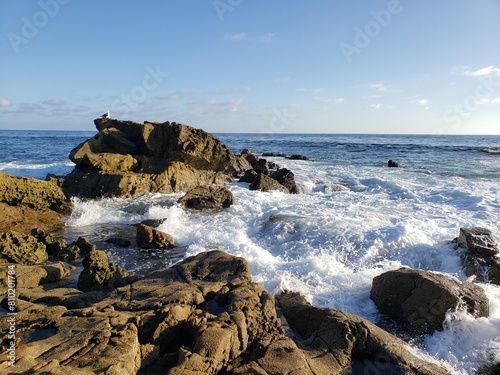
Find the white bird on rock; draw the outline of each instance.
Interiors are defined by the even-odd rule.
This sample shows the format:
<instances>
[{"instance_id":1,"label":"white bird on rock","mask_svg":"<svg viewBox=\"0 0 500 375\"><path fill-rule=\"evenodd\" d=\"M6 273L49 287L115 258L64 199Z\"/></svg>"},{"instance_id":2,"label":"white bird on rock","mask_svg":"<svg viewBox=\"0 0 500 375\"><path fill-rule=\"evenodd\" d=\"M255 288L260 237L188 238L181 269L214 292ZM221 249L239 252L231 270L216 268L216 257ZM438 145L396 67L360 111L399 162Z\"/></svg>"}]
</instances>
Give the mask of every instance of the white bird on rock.
<instances>
[{"instance_id":1,"label":"white bird on rock","mask_svg":"<svg viewBox=\"0 0 500 375\"><path fill-rule=\"evenodd\" d=\"M106 113L101 116L101 118L104 118L109 119L110 117L110 113L108 110Z\"/></svg>"}]
</instances>

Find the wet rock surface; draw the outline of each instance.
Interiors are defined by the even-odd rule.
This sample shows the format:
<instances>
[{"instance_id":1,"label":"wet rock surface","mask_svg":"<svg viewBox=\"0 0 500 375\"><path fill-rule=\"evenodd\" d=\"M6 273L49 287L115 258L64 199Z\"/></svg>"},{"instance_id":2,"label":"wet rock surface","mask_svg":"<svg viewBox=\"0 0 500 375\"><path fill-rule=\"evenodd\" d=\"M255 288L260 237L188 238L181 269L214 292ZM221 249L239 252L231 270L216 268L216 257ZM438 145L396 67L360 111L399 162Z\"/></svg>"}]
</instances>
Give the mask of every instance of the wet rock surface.
<instances>
[{"instance_id":1,"label":"wet rock surface","mask_svg":"<svg viewBox=\"0 0 500 375\"><path fill-rule=\"evenodd\" d=\"M185 208L195 210L218 209L227 208L235 203L235 199L230 190L224 187L210 187L197 187L189 191L177 201Z\"/></svg>"},{"instance_id":2,"label":"wet rock surface","mask_svg":"<svg viewBox=\"0 0 500 375\"><path fill-rule=\"evenodd\" d=\"M381 312L404 324L412 331L418 333L430 333L436 330L442 330L442 324L445 319L446 311L462 307L475 317L489 316L489 302L482 288L472 283L465 281L459 281L442 274L426 271L402 268L398 270L386 272L374 278L370 296Z\"/></svg>"}]
</instances>

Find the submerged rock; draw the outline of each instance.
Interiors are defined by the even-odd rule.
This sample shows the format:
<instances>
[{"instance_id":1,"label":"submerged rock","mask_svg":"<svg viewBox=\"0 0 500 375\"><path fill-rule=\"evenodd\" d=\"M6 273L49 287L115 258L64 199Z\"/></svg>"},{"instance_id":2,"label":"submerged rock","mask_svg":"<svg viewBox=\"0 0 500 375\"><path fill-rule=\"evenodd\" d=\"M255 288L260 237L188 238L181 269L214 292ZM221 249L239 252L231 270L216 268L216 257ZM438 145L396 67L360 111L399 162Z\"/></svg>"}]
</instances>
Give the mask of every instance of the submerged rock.
<instances>
[{"instance_id":1,"label":"submerged rock","mask_svg":"<svg viewBox=\"0 0 500 375\"><path fill-rule=\"evenodd\" d=\"M472 315L476 317L487 317L489 313L489 302L482 288L472 283L465 281L459 281L442 274L426 271L402 268L398 270L386 272L374 278L370 295L380 311L403 323L411 330L417 333L430 333L436 330L442 330L446 312L458 308L464 308Z\"/></svg>"},{"instance_id":2,"label":"submerged rock","mask_svg":"<svg viewBox=\"0 0 500 375\"><path fill-rule=\"evenodd\" d=\"M395 168L400 167L400 164L395 161L391 160L389 160L387 165L388 167Z\"/></svg>"},{"instance_id":3,"label":"submerged rock","mask_svg":"<svg viewBox=\"0 0 500 375\"><path fill-rule=\"evenodd\" d=\"M156 229L146 225L140 224L137 229L136 241L139 246L144 249L170 249L175 247L175 243L172 237L168 234Z\"/></svg>"},{"instance_id":4,"label":"submerged rock","mask_svg":"<svg viewBox=\"0 0 500 375\"><path fill-rule=\"evenodd\" d=\"M307 161L310 160L307 156L298 154L294 154L289 157L290 160L303 160Z\"/></svg>"},{"instance_id":5,"label":"submerged rock","mask_svg":"<svg viewBox=\"0 0 500 375\"><path fill-rule=\"evenodd\" d=\"M235 200L234 196L230 190L224 187L215 187L197 187L189 191L182 197L178 201L183 207L194 210L217 209L227 208L234 204Z\"/></svg>"},{"instance_id":6,"label":"submerged rock","mask_svg":"<svg viewBox=\"0 0 500 375\"><path fill-rule=\"evenodd\" d=\"M143 124L104 118L94 120L99 133L94 137L81 144L71 151L70 158L77 166L64 180L63 187L67 194L93 198L102 196L135 197L150 192L168 193L188 190L198 186L222 185L234 175L250 168L250 163L243 158L235 155L213 135L186 125L166 122L161 124L147 122Z\"/></svg>"}]
</instances>

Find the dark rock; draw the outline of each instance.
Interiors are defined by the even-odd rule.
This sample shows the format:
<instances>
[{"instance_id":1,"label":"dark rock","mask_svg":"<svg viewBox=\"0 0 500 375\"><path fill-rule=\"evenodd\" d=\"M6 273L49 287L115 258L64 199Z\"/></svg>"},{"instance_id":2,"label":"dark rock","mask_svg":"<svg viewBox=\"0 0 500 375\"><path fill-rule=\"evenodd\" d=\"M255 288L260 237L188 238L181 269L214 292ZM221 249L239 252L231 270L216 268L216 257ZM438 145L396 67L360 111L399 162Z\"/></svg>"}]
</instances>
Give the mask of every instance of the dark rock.
<instances>
[{"instance_id":1,"label":"dark rock","mask_svg":"<svg viewBox=\"0 0 500 375\"><path fill-rule=\"evenodd\" d=\"M252 184L249 186L250 190L257 190L266 192L274 190L277 190L285 193L289 193L289 190L284 186L274 179L270 177L263 174L259 174Z\"/></svg>"},{"instance_id":2,"label":"dark rock","mask_svg":"<svg viewBox=\"0 0 500 375\"><path fill-rule=\"evenodd\" d=\"M76 165L75 170L65 177L63 187L66 194L92 198L104 196L134 197L151 192L169 193L189 190L197 186L223 185L235 174L250 168L250 164L243 158L235 155L213 135L186 125L174 123L149 123L139 124L134 122L109 119L95 119L95 123L99 133L94 137L81 144L71 151L70 158Z\"/></svg>"},{"instance_id":3,"label":"dark rock","mask_svg":"<svg viewBox=\"0 0 500 375\"><path fill-rule=\"evenodd\" d=\"M13 231L6 232L0 233L0 263L10 262L31 265L44 263L48 260L48 256L45 245L33 236Z\"/></svg>"},{"instance_id":4,"label":"dark rock","mask_svg":"<svg viewBox=\"0 0 500 375\"><path fill-rule=\"evenodd\" d=\"M277 181L286 188L287 188L290 193L294 193L296 190L296 183L295 181L293 172L285 168L283 168L271 173L270 177L276 180Z\"/></svg>"},{"instance_id":5,"label":"dark rock","mask_svg":"<svg viewBox=\"0 0 500 375\"><path fill-rule=\"evenodd\" d=\"M271 152L265 152L261 155L267 157L281 157L286 158L288 157L287 154L283 153Z\"/></svg>"},{"instance_id":6,"label":"dark rock","mask_svg":"<svg viewBox=\"0 0 500 375\"><path fill-rule=\"evenodd\" d=\"M187 192L183 197L181 197L178 201L183 207L194 210L217 209L227 208L235 203L235 199L230 190L224 187L197 187Z\"/></svg>"},{"instance_id":7,"label":"dark rock","mask_svg":"<svg viewBox=\"0 0 500 375\"><path fill-rule=\"evenodd\" d=\"M144 220L139 224L143 224L154 228L158 227L166 221L166 218L161 218L163 219L148 219Z\"/></svg>"},{"instance_id":8,"label":"dark rock","mask_svg":"<svg viewBox=\"0 0 500 375\"><path fill-rule=\"evenodd\" d=\"M491 230L484 228L477 227L475 228L460 228L460 233L458 239L458 246L461 246L467 248L467 250L472 252L476 252L483 255L490 256L494 256L500 252L499 246L492 234Z\"/></svg>"},{"instance_id":9,"label":"dark rock","mask_svg":"<svg viewBox=\"0 0 500 375\"><path fill-rule=\"evenodd\" d=\"M244 175L239 179L239 182L245 182L250 183L254 182L257 177L258 177L259 173L252 169L245 171Z\"/></svg>"},{"instance_id":10,"label":"dark rock","mask_svg":"<svg viewBox=\"0 0 500 375\"><path fill-rule=\"evenodd\" d=\"M80 249L74 242L58 251L56 255L57 258L64 261L73 261L78 259L80 254Z\"/></svg>"},{"instance_id":11,"label":"dark rock","mask_svg":"<svg viewBox=\"0 0 500 375\"><path fill-rule=\"evenodd\" d=\"M137 243L141 248L146 249L170 249L176 246L175 245L173 238L168 234L143 224L138 226L136 239Z\"/></svg>"},{"instance_id":12,"label":"dark rock","mask_svg":"<svg viewBox=\"0 0 500 375\"><path fill-rule=\"evenodd\" d=\"M254 154L248 149L244 149L241 153L240 156L252 165L252 168L259 160L258 156Z\"/></svg>"},{"instance_id":13,"label":"dark rock","mask_svg":"<svg viewBox=\"0 0 500 375\"><path fill-rule=\"evenodd\" d=\"M259 173L269 174L269 170L270 170L269 164L266 159L259 159L256 163L252 164L254 170Z\"/></svg>"},{"instance_id":14,"label":"dark rock","mask_svg":"<svg viewBox=\"0 0 500 375\"><path fill-rule=\"evenodd\" d=\"M115 237L107 239L106 240L105 242L108 243L115 245L119 247L128 247L132 245L131 241L130 241L126 239Z\"/></svg>"},{"instance_id":15,"label":"dark rock","mask_svg":"<svg viewBox=\"0 0 500 375\"><path fill-rule=\"evenodd\" d=\"M400 167L399 163L396 162L392 160L389 160L387 166L392 168L393 167Z\"/></svg>"},{"instance_id":16,"label":"dark rock","mask_svg":"<svg viewBox=\"0 0 500 375\"><path fill-rule=\"evenodd\" d=\"M91 251L96 250L96 246L88 240L82 237L79 237L73 244L77 246L80 250L80 254L84 255L88 255Z\"/></svg>"},{"instance_id":17,"label":"dark rock","mask_svg":"<svg viewBox=\"0 0 500 375\"><path fill-rule=\"evenodd\" d=\"M295 155L291 155L289 158L289 159L294 160L310 160L307 156L296 154Z\"/></svg>"},{"instance_id":18,"label":"dark rock","mask_svg":"<svg viewBox=\"0 0 500 375\"><path fill-rule=\"evenodd\" d=\"M437 365L426 362L406 349L406 343L359 316L332 309L324 309L312 306L299 293L289 292L276 297L282 312L291 329L301 337L296 340L299 347L303 348L310 370L298 373L331 374L348 374L357 365L360 373L370 374L375 373L414 374L447 374L447 371Z\"/></svg>"},{"instance_id":19,"label":"dark rock","mask_svg":"<svg viewBox=\"0 0 500 375\"><path fill-rule=\"evenodd\" d=\"M84 259L82 263L84 267L78 279L78 289L83 291L102 290L112 290L119 287L127 285L139 279L137 276L131 274L120 266L108 262L108 258L105 252L101 250L92 250Z\"/></svg>"},{"instance_id":20,"label":"dark rock","mask_svg":"<svg viewBox=\"0 0 500 375\"><path fill-rule=\"evenodd\" d=\"M55 256L59 253L58 252L67 247L68 245L67 241L61 238L58 238L54 235L50 233L46 233L46 232L37 228L32 228L31 235L35 237L38 241L43 243L46 247L46 252L47 250L48 255Z\"/></svg>"},{"instance_id":21,"label":"dark rock","mask_svg":"<svg viewBox=\"0 0 500 375\"><path fill-rule=\"evenodd\" d=\"M458 281L445 275L426 271L403 268L398 270L386 272L374 278L370 296L381 312L404 324L411 330L417 333L430 333L436 330L442 330L442 324L445 319L445 314L449 309L464 308L475 317L487 317L489 313L489 302L482 288L472 283L465 281Z\"/></svg>"}]
</instances>

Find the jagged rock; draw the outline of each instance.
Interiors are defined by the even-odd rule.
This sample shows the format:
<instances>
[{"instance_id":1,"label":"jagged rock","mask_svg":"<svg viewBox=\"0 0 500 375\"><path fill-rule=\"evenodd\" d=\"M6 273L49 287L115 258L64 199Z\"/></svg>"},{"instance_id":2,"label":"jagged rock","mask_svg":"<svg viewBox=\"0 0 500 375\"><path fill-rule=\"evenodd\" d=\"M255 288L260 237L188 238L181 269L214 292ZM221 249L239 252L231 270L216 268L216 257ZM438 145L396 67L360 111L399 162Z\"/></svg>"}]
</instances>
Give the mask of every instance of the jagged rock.
<instances>
[{"instance_id":1,"label":"jagged rock","mask_svg":"<svg viewBox=\"0 0 500 375\"><path fill-rule=\"evenodd\" d=\"M494 256L500 253L500 249L498 244L492 234L491 230L484 228L477 227L475 228L460 228L460 233L458 239L458 246L466 247L469 252L475 252L487 256Z\"/></svg>"},{"instance_id":2,"label":"jagged rock","mask_svg":"<svg viewBox=\"0 0 500 375\"><path fill-rule=\"evenodd\" d=\"M374 278L370 295L380 311L405 324L408 328L417 333L430 333L436 330L443 330L442 324L445 319L445 315L448 310L462 307L475 317L487 317L489 313L489 302L482 288L472 283L465 281L459 281L442 274L419 270L414 270L407 268L386 272Z\"/></svg>"},{"instance_id":3,"label":"jagged rock","mask_svg":"<svg viewBox=\"0 0 500 375\"><path fill-rule=\"evenodd\" d=\"M80 254L80 248L75 244L73 243L59 250L55 256L59 259L65 261L73 261L78 259Z\"/></svg>"},{"instance_id":4,"label":"jagged rock","mask_svg":"<svg viewBox=\"0 0 500 375\"><path fill-rule=\"evenodd\" d=\"M235 199L230 190L224 187L197 187L187 192L183 197L181 197L178 201L183 207L194 210L215 209L220 209L229 207L235 203Z\"/></svg>"},{"instance_id":5,"label":"jagged rock","mask_svg":"<svg viewBox=\"0 0 500 375\"><path fill-rule=\"evenodd\" d=\"M140 224L137 229L136 241L139 246L144 249L170 249L175 247L175 243L172 237L168 234L146 225Z\"/></svg>"},{"instance_id":6,"label":"jagged rock","mask_svg":"<svg viewBox=\"0 0 500 375\"><path fill-rule=\"evenodd\" d=\"M462 247L467 248L460 255L466 276L475 276L476 280L482 282L490 282L494 284L500 285L500 259L497 255L499 252L499 247L490 230L485 228L461 228L455 249Z\"/></svg>"},{"instance_id":7,"label":"jagged rock","mask_svg":"<svg viewBox=\"0 0 500 375\"><path fill-rule=\"evenodd\" d=\"M50 233L46 233L46 232L37 228L32 228L31 235L35 237L40 242L45 244L48 255L56 256L59 252L68 246L67 241L61 238L58 238L54 235Z\"/></svg>"},{"instance_id":8,"label":"jagged rock","mask_svg":"<svg viewBox=\"0 0 500 375\"><path fill-rule=\"evenodd\" d=\"M166 218L161 218L163 219L148 219L141 221L140 225L141 224L156 228L162 224L166 221Z\"/></svg>"},{"instance_id":9,"label":"jagged rock","mask_svg":"<svg viewBox=\"0 0 500 375\"><path fill-rule=\"evenodd\" d=\"M239 182L245 182L250 183L254 182L257 177L258 177L259 173L252 169L245 171L244 175L239 179Z\"/></svg>"},{"instance_id":10,"label":"jagged rock","mask_svg":"<svg viewBox=\"0 0 500 375\"><path fill-rule=\"evenodd\" d=\"M399 163L395 162L397 161L389 160L387 166L393 168L395 168L400 167Z\"/></svg>"},{"instance_id":11,"label":"jagged rock","mask_svg":"<svg viewBox=\"0 0 500 375\"><path fill-rule=\"evenodd\" d=\"M353 373L365 373L424 374L428 375L447 374L445 370L436 365L424 361L416 356L406 349L406 343L359 316L332 309L323 309L310 305L302 295L291 292L276 296L282 312L291 329L301 337L296 340L306 356L310 371L296 372L302 374L348 374L353 372L352 368L356 365L358 371ZM275 374L280 372L267 372Z\"/></svg>"},{"instance_id":12,"label":"jagged rock","mask_svg":"<svg viewBox=\"0 0 500 375\"><path fill-rule=\"evenodd\" d=\"M139 124L134 122L100 118L94 121L99 133L94 137L81 144L71 151L70 158L76 165L76 169L64 178L63 187L66 194L93 198L103 196L134 197L151 192L169 193L188 190L198 186L222 185L229 180L231 176L250 168L250 164L243 158L235 155L213 135L186 125L174 123L149 123Z\"/></svg>"},{"instance_id":13,"label":"jagged rock","mask_svg":"<svg viewBox=\"0 0 500 375\"><path fill-rule=\"evenodd\" d=\"M0 211L3 213L0 216L0 226L4 231L13 230L25 233L30 233L31 229L35 227L50 231L59 229L64 226L63 219L63 214L70 211L71 205L66 202L66 197L60 188L52 183L32 178L16 177L0 172Z\"/></svg>"},{"instance_id":14,"label":"jagged rock","mask_svg":"<svg viewBox=\"0 0 500 375\"><path fill-rule=\"evenodd\" d=\"M0 233L0 263L4 263L8 262L19 263L29 265L40 264L46 262L48 258L48 256L45 245L33 236L13 231L6 232Z\"/></svg>"},{"instance_id":15,"label":"jagged rock","mask_svg":"<svg viewBox=\"0 0 500 375\"><path fill-rule=\"evenodd\" d=\"M252 167L259 161L259 157L251 152L249 149L244 149L240 154L242 158L249 162L252 166Z\"/></svg>"},{"instance_id":16,"label":"jagged rock","mask_svg":"<svg viewBox=\"0 0 500 375\"><path fill-rule=\"evenodd\" d=\"M295 154L296 155L291 155L289 158L289 159L294 160L306 160L306 161L310 159L307 156Z\"/></svg>"},{"instance_id":17,"label":"jagged rock","mask_svg":"<svg viewBox=\"0 0 500 375\"><path fill-rule=\"evenodd\" d=\"M108 258L105 252L101 250L92 250L84 259L82 263L84 267L78 279L78 289L83 291L102 290L110 290L129 284L138 279L136 276L131 274L120 266L108 262Z\"/></svg>"},{"instance_id":18,"label":"jagged rock","mask_svg":"<svg viewBox=\"0 0 500 375\"><path fill-rule=\"evenodd\" d=\"M282 168L270 174L270 177L276 180L277 181L286 188L287 188L290 193L294 193L296 190L296 183L295 181L293 172L285 168Z\"/></svg>"},{"instance_id":19,"label":"jagged rock","mask_svg":"<svg viewBox=\"0 0 500 375\"><path fill-rule=\"evenodd\" d=\"M277 190L285 193L289 193L289 190L284 186L274 179L261 173L257 177L249 186L250 190L257 190L266 192L274 190Z\"/></svg>"},{"instance_id":20,"label":"jagged rock","mask_svg":"<svg viewBox=\"0 0 500 375\"><path fill-rule=\"evenodd\" d=\"M16 278L16 288L33 288L44 284L55 283L68 278L75 269L75 267L69 264L61 262L54 263L43 265L27 265L17 264L15 268ZM6 288L8 284L7 273L8 272L0 273L0 284ZM4 296L0 296L1 299ZM7 289L2 289L2 291Z\"/></svg>"},{"instance_id":21,"label":"jagged rock","mask_svg":"<svg viewBox=\"0 0 500 375\"><path fill-rule=\"evenodd\" d=\"M90 254L91 251L96 250L96 246L88 240L86 238L80 237L72 244L77 245L80 250L81 255L86 255Z\"/></svg>"}]
</instances>

